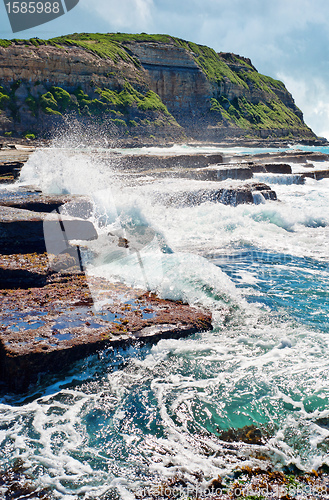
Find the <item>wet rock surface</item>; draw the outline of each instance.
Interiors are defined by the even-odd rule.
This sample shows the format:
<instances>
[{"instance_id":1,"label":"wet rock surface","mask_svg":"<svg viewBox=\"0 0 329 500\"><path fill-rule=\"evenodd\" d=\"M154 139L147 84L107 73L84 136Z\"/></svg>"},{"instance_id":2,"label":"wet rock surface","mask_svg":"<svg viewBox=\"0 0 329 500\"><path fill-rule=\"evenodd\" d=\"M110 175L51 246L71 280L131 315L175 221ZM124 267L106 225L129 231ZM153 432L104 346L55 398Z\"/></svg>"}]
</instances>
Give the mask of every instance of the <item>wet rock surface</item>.
<instances>
[{"instance_id":1,"label":"wet rock surface","mask_svg":"<svg viewBox=\"0 0 329 500\"><path fill-rule=\"evenodd\" d=\"M49 488L44 488L38 487L33 484L33 477L27 474L22 459L16 459L14 465L5 471L0 471L0 494L2 499L7 500L12 500L16 499L25 500L39 499L44 500L51 500L52 496Z\"/></svg>"},{"instance_id":2,"label":"wet rock surface","mask_svg":"<svg viewBox=\"0 0 329 500\"><path fill-rule=\"evenodd\" d=\"M29 210L15 208L4 206L0 206L0 246L2 253L29 252L39 251L43 252L46 250L45 239L45 230L47 230L48 238L48 242L56 241L58 245L66 246L66 238L72 239L89 240L97 238L97 234L93 225L90 221L85 220L52 213L36 212Z\"/></svg>"},{"instance_id":3,"label":"wet rock surface","mask_svg":"<svg viewBox=\"0 0 329 500\"><path fill-rule=\"evenodd\" d=\"M164 168L168 169L173 168L199 168L206 167L209 165L218 164L223 162L223 156L220 154L203 154L177 154L168 156L144 154L145 155L120 155L120 167L125 168L131 168L140 170L153 168L154 169Z\"/></svg>"},{"instance_id":4,"label":"wet rock surface","mask_svg":"<svg viewBox=\"0 0 329 500\"><path fill-rule=\"evenodd\" d=\"M213 165L202 168L181 169L174 174L178 177L188 178L201 180L216 181L220 182L227 179L240 180L247 180L253 178L253 173L250 167L245 165Z\"/></svg>"},{"instance_id":5,"label":"wet rock surface","mask_svg":"<svg viewBox=\"0 0 329 500\"><path fill-rule=\"evenodd\" d=\"M329 178L329 170L317 170L313 172L308 172L301 174L304 178L311 178L316 180L320 180L324 179Z\"/></svg>"},{"instance_id":6,"label":"wet rock surface","mask_svg":"<svg viewBox=\"0 0 329 500\"><path fill-rule=\"evenodd\" d=\"M177 207L199 205L207 202L220 203L227 205L236 206L241 204L254 203L258 204L266 200L277 200L277 194L269 186L263 183L254 182L254 183L243 184L234 186L228 185L219 189L201 189L193 191L184 191L168 193L162 193L155 196L154 201Z\"/></svg>"},{"instance_id":7,"label":"wet rock surface","mask_svg":"<svg viewBox=\"0 0 329 500\"><path fill-rule=\"evenodd\" d=\"M12 182L19 177L20 171L24 164L23 162L20 162L16 161L18 162L4 162L0 163L0 182Z\"/></svg>"},{"instance_id":8,"label":"wet rock surface","mask_svg":"<svg viewBox=\"0 0 329 500\"><path fill-rule=\"evenodd\" d=\"M28 159L30 155L34 150L34 148L29 148L12 144L4 146L5 145L0 144L0 184L7 183L12 183L17 179L24 164Z\"/></svg>"},{"instance_id":9,"label":"wet rock surface","mask_svg":"<svg viewBox=\"0 0 329 500\"><path fill-rule=\"evenodd\" d=\"M252 162L255 163L267 164L271 163L298 163L302 164L308 161L323 162L329 160L329 155L325 153L315 151L289 150L288 151L274 152L261 153L257 153L252 155ZM247 161L247 162L251 159L251 155L239 155L239 161ZM235 157L233 156L224 156L223 161L225 162L230 161L234 161Z\"/></svg>"},{"instance_id":10,"label":"wet rock surface","mask_svg":"<svg viewBox=\"0 0 329 500\"><path fill-rule=\"evenodd\" d=\"M113 283L97 278L93 282L82 273L49 273L46 266L47 255L29 254L2 258L0 262L3 272L7 269L8 275L3 282L4 287L0 292L1 309L0 346L0 358L1 362L0 377L9 389L15 391L22 391L27 389L31 383L35 383L42 373L52 372L68 367L76 360L109 347L124 347L132 343L155 342L162 338L174 338L205 330L211 329L211 315L205 312L181 303L160 299L154 295L141 290L134 290L119 283ZM14 270L36 275L35 280L28 289L18 288L19 282L14 283L12 274ZM90 287L109 305L96 311L90 291ZM40 287L42 278L45 282Z\"/></svg>"},{"instance_id":11,"label":"wet rock surface","mask_svg":"<svg viewBox=\"0 0 329 500\"><path fill-rule=\"evenodd\" d=\"M262 164L256 163L250 163L249 166L250 170L254 173L267 173L286 174L290 174L292 173L292 169L290 165L282 163L266 163Z\"/></svg>"},{"instance_id":12,"label":"wet rock surface","mask_svg":"<svg viewBox=\"0 0 329 500\"><path fill-rule=\"evenodd\" d=\"M80 196L78 197L71 195L45 195L38 191L34 191L31 189L21 188L14 192L9 192L1 196L1 206L14 208L18 208L35 212L39 212L50 213L57 209L66 203L73 203L78 199L80 204L84 201L86 208L90 210L90 201Z\"/></svg>"}]
</instances>

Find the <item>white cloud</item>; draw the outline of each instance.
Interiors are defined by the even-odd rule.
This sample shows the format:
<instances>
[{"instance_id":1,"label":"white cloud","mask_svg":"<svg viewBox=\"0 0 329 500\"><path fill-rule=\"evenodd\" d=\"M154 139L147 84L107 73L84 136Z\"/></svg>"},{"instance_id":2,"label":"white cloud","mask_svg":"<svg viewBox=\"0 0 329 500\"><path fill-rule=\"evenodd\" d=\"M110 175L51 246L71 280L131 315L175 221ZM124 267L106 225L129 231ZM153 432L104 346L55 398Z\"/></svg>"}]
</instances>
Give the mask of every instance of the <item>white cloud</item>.
<instances>
[{"instance_id":1,"label":"white cloud","mask_svg":"<svg viewBox=\"0 0 329 500\"><path fill-rule=\"evenodd\" d=\"M314 76L313 77L308 75L306 79L301 77L297 78L284 74L278 73L277 77L284 82L287 88L292 94L297 105L303 112L305 121L313 130L317 135L323 136L329 139L329 111L328 86L326 82L321 78Z\"/></svg>"},{"instance_id":2,"label":"white cloud","mask_svg":"<svg viewBox=\"0 0 329 500\"><path fill-rule=\"evenodd\" d=\"M89 11L94 15L98 15L102 21L108 22L110 27L108 31L118 31L122 30L133 31L147 30L152 23L152 10L154 6L153 0L119 0L121 2L108 0L84 0L80 6Z\"/></svg>"}]
</instances>

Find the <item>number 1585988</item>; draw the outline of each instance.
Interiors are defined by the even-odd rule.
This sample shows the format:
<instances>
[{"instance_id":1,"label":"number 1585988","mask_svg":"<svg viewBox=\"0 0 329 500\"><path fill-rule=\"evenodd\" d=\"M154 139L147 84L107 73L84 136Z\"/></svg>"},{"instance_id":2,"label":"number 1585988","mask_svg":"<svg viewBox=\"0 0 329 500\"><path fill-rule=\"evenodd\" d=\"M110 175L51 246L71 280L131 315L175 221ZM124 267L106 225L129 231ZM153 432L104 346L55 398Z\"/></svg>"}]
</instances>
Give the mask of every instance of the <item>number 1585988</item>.
<instances>
[{"instance_id":1,"label":"number 1585988","mask_svg":"<svg viewBox=\"0 0 329 500\"><path fill-rule=\"evenodd\" d=\"M52 1L43 2L37 1L22 2L14 1L9 1L6 5L7 10L8 14L36 14L34 13L41 14L43 13L48 14L52 13L57 15L60 11L60 3L57 1L50 2Z\"/></svg>"}]
</instances>

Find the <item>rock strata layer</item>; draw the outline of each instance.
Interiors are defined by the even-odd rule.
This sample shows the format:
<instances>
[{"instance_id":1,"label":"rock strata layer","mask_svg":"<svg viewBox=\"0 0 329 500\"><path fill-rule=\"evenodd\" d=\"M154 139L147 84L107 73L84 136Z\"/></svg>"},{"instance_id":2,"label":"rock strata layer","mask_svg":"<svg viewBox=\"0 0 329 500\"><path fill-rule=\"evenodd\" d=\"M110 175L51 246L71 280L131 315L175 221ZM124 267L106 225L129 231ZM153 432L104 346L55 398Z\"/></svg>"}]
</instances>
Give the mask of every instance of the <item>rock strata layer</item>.
<instances>
[{"instance_id":1,"label":"rock strata layer","mask_svg":"<svg viewBox=\"0 0 329 500\"><path fill-rule=\"evenodd\" d=\"M219 164L223 162L223 156L220 154L177 154L168 156L147 154L143 155L125 155L127 154L116 157L120 158L119 163L120 168L131 168L135 170L146 170L150 169L155 170L160 169L183 168L199 168L206 167L210 165Z\"/></svg>"}]
</instances>

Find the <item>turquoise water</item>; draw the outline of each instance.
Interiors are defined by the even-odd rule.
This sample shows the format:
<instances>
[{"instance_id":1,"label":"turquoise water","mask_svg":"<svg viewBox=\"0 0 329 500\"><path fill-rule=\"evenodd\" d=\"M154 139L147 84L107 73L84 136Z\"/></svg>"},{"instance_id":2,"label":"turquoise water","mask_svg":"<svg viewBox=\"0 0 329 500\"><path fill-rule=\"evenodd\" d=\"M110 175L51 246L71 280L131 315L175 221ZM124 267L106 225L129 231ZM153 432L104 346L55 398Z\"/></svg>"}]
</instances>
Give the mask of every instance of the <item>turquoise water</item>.
<instances>
[{"instance_id":1,"label":"turquoise water","mask_svg":"<svg viewBox=\"0 0 329 500\"><path fill-rule=\"evenodd\" d=\"M314 259L296 257L289 255L269 252L265 254L262 250L250 249L240 253L239 257L214 258L212 262L220 267L246 294L248 302L263 304L273 311L283 311L292 318L305 325L318 329L322 332L329 333L328 317L329 313L329 262L320 262ZM252 285L244 282L243 277L245 271L256 282Z\"/></svg>"},{"instance_id":2,"label":"turquoise water","mask_svg":"<svg viewBox=\"0 0 329 500\"><path fill-rule=\"evenodd\" d=\"M264 465L263 457L280 468L293 463L302 469L309 470L329 462L329 413L328 362L329 262L328 256L329 218L329 181L306 180L305 185L273 184L280 201L234 207L207 203L180 209L155 203L152 194L178 189L187 191L200 184L196 181L173 179L153 180L133 186L107 172L110 187L88 169L95 159L66 163L60 152L45 163L45 151L31 158L25 172L26 182L41 173L45 190L67 188L72 179L65 178L65 169L80 169L79 190L84 193L80 170L85 166L88 194L94 176L96 213L100 215L99 202L106 200L107 230L120 222L122 228L143 224L161 235L171 253L160 251L155 241L147 243L140 251L143 273L136 253L110 260L103 227L99 227L98 260L87 265L87 274L114 277L134 286L148 285L161 296L183 300L212 310L214 330L179 340L162 340L157 345L107 351L78 363L59 378L46 381L35 392L19 397L3 393L0 405L1 466L7 466L17 457L21 457L38 485L50 485L58 499L133 498L143 488L181 474L189 484L205 483L219 475L229 474L235 467ZM220 431L253 424L262 431L263 444L226 443L220 440Z\"/></svg>"}]
</instances>

